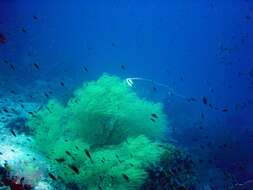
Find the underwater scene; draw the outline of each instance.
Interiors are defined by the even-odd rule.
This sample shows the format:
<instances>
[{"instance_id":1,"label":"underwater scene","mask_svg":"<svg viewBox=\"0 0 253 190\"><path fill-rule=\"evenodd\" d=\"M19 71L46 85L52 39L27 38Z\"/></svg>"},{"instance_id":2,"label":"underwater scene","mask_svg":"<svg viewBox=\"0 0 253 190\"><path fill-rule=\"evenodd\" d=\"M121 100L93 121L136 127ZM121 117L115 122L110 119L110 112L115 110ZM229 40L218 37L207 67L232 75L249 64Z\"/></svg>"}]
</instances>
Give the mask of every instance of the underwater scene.
<instances>
[{"instance_id":1,"label":"underwater scene","mask_svg":"<svg viewBox=\"0 0 253 190\"><path fill-rule=\"evenodd\" d=\"M0 190L253 190L253 1L249 0L80 0L73 1L61 0L50 1L46 0L23 1L19 0L0 0Z\"/></svg>"}]
</instances>

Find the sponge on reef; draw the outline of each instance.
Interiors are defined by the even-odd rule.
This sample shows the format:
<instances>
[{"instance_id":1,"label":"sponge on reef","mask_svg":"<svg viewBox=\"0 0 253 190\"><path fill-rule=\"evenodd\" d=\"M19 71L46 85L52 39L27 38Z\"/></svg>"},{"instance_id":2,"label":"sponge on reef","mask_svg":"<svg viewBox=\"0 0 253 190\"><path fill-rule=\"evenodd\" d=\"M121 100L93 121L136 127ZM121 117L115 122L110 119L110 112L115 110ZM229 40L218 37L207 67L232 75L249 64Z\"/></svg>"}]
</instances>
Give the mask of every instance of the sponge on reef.
<instances>
[{"instance_id":1,"label":"sponge on reef","mask_svg":"<svg viewBox=\"0 0 253 190\"><path fill-rule=\"evenodd\" d=\"M47 105L33 116L28 119L27 125L31 128L35 143L35 148L45 154L51 161L52 167L58 177L66 183L77 184L83 188L96 189L101 188L105 190L116 189L137 189L144 181L147 176L146 169L148 165L153 164L159 160L164 151L156 140L162 140L167 126L167 121L166 116L163 112L162 104L158 103L150 102L144 99L140 99L137 95L124 81L117 77L104 74L96 81L86 83L79 89L74 92L74 96L64 105L55 100L50 100Z\"/></svg>"}]
</instances>

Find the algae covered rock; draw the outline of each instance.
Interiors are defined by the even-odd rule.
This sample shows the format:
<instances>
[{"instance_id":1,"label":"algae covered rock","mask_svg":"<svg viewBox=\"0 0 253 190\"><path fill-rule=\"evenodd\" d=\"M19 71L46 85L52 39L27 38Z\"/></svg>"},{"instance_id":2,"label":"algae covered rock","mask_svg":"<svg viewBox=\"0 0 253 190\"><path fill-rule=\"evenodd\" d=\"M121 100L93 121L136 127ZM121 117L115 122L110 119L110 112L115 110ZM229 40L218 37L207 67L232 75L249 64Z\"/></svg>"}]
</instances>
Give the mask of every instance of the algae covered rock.
<instances>
[{"instance_id":1,"label":"algae covered rock","mask_svg":"<svg viewBox=\"0 0 253 190\"><path fill-rule=\"evenodd\" d=\"M144 182L147 177L147 167L158 162L165 149L157 142L163 139L167 125L167 121L166 116L163 112L162 104L148 101L144 99L140 99L137 95L124 81L117 77L105 74L96 81L86 83L80 88L74 92L74 96L64 105L56 100L50 100L46 106L34 115L29 118L27 124L32 131L36 149L42 152L51 160L52 172L57 178L67 184L75 184L83 189L138 189Z\"/></svg>"}]
</instances>

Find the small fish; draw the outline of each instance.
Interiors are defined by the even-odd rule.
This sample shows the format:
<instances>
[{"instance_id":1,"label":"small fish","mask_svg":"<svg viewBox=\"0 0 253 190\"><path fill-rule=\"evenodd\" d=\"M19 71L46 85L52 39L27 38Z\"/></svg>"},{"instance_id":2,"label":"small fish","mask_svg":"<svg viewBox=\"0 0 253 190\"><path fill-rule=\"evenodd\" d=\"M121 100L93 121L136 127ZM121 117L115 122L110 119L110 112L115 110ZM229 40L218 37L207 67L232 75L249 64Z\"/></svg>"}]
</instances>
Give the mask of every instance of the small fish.
<instances>
[{"instance_id":1,"label":"small fish","mask_svg":"<svg viewBox=\"0 0 253 190\"><path fill-rule=\"evenodd\" d=\"M86 155L91 161L93 164L93 160L92 160L90 152L89 153L88 149L86 149L84 150Z\"/></svg>"},{"instance_id":2,"label":"small fish","mask_svg":"<svg viewBox=\"0 0 253 190\"><path fill-rule=\"evenodd\" d=\"M205 116L203 112L201 112L201 118L204 119L205 117Z\"/></svg>"},{"instance_id":3,"label":"small fish","mask_svg":"<svg viewBox=\"0 0 253 190\"><path fill-rule=\"evenodd\" d=\"M17 111L13 108L11 108L11 111L15 113L17 113Z\"/></svg>"},{"instance_id":4,"label":"small fish","mask_svg":"<svg viewBox=\"0 0 253 190\"><path fill-rule=\"evenodd\" d=\"M87 67L83 66L84 71L88 72L88 71Z\"/></svg>"},{"instance_id":5,"label":"small fish","mask_svg":"<svg viewBox=\"0 0 253 190\"><path fill-rule=\"evenodd\" d=\"M72 156L70 152L69 151L65 151L66 154L70 156Z\"/></svg>"},{"instance_id":6,"label":"small fish","mask_svg":"<svg viewBox=\"0 0 253 190\"><path fill-rule=\"evenodd\" d=\"M223 112L228 112L228 109L227 108L223 108L222 111Z\"/></svg>"},{"instance_id":7,"label":"small fish","mask_svg":"<svg viewBox=\"0 0 253 190\"><path fill-rule=\"evenodd\" d=\"M245 18L247 20L251 20L251 16L250 15L246 15Z\"/></svg>"},{"instance_id":8,"label":"small fish","mask_svg":"<svg viewBox=\"0 0 253 190\"><path fill-rule=\"evenodd\" d=\"M182 186L181 186L176 189L177 190L187 190L186 187Z\"/></svg>"},{"instance_id":9,"label":"small fish","mask_svg":"<svg viewBox=\"0 0 253 190\"><path fill-rule=\"evenodd\" d=\"M34 20L38 20L38 18L35 14L33 17Z\"/></svg>"},{"instance_id":10,"label":"small fish","mask_svg":"<svg viewBox=\"0 0 253 190\"><path fill-rule=\"evenodd\" d=\"M16 133L12 130L11 131L12 135L15 137L16 137Z\"/></svg>"},{"instance_id":11,"label":"small fish","mask_svg":"<svg viewBox=\"0 0 253 190\"><path fill-rule=\"evenodd\" d=\"M125 66L123 65L121 65L121 69L124 70L125 70Z\"/></svg>"},{"instance_id":12,"label":"small fish","mask_svg":"<svg viewBox=\"0 0 253 190\"><path fill-rule=\"evenodd\" d=\"M78 168L75 166L71 164L70 164L67 166L77 174L79 174L80 173Z\"/></svg>"},{"instance_id":13,"label":"small fish","mask_svg":"<svg viewBox=\"0 0 253 190\"><path fill-rule=\"evenodd\" d=\"M128 182L130 182L130 179L129 178L126 174L122 173L123 178Z\"/></svg>"},{"instance_id":14,"label":"small fish","mask_svg":"<svg viewBox=\"0 0 253 190\"><path fill-rule=\"evenodd\" d=\"M10 93L15 94L17 93L13 90L10 90Z\"/></svg>"},{"instance_id":15,"label":"small fish","mask_svg":"<svg viewBox=\"0 0 253 190\"><path fill-rule=\"evenodd\" d=\"M45 96L48 100L50 98L48 94L45 92L44 93Z\"/></svg>"},{"instance_id":16,"label":"small fish","mask_svg":"<svg viewBox=\"0 0 253 190\"><path fill-rule=\"evenodd\" d=\"M7 38L5 37L6 36L0 33L0 44L5 44L7 42Z\"/></svg>"},{"instance_id":17,"label":"small fish","mask_svg":"<svg viewBox=\"0 0 253 190\"><path fill-rule=\"evenodd\" d=\"M149 119L153 122L156 122L156 120L152 118Z\"/></svg>"},{"instance_id":18,"label":"small fish","mask_svg":"<svg viewBox=\"0 0 253 190\"><path fill-rule=\"evenodd\" d=\"M2 110L7 113L9 113L9 111L5 108Z\"/></svg>"},{"instance_id":19,"label":"small fish","mask_svg":"<svg viewBox=\"0 0 253 190\"><path fill-rule=\"evenodd\" d=\"M188 102L195 102L196 100L196 98L192 97L190 97L186 99Z\"/></svg>"},{"instance_id":20,"label":"small fish","mask_svg":"<svg viewBox=\"0 0 253 190\"><path fill-rule=\"evenodd\" d=\"M204 103L206 105L208 102L207 98L208 97L204 96L202 98L203 105Z\"/></svg>"},{"instance_id":21,"label":"small fish","mask_svg":"<svg viewBox=\"0 0 253 190\"><path fill-rule=\"evenodd\" d=\"M64 158L60 158L56 159L58 158L54 159L59 163L62 163L66 161Z\"/></svg>"},{"instance_id":22,"label":"small fish","mask_svg":"<svg viewBox=\"0 0 253 190\"><path fill-rule=\"evenodd\" d=\"M119 162L120 163L122 163L122 161L120 160L118 155L115 155Z\"/></svg>"},{"instance_id":23,"label":"small fish","mask_svg":"<svg viewBox=\"0 0 253 190\"><path fill-rule=\"evenodd\" d=\"M52 180L56 180L56 178L53 174L49 172L48 174L49 176Z\"/></svg>"},{"instance_id":24,"label":"small fish","mask_svg":"<svg viewBox=\"0 0 253 190\"><path fill-rule=\"evenodd\" d=\"M33 64L35 68L39 70L40 68L38 64L36 63Z\"/></svg>"},{"instance_id":25,"label":"small fish","mask_svg":"<svg viewBox=\"0 0 253 190\"><path fill-rule=\"evenodd\" d=\"M22 184L25 178L23 177L21 177L20 182Z\"/></svg>"},{"instance_id":26,"label":"small fish","mask_svg":"<svg viewBox=\"0 0 253 190\"><path fill-rule=\"evenodd\" d=\"M63 88L65 86L64 82L61 81L60 84Z\"/></svg>"},{"instance_id":27,"label":"small fish","mask_svg":"<svg viewBox=\"0 0 253 190\"><path fill-rule=\"evenodd\" d=\"M154 113L151 114L152 117L157 119L159 117Z\"/></svg>"},{"instance_id":28,"label":"small fish","mask_svg":"<svg viewBox=\"0 0 253 190\"><path fill-rule=\"evenodd\" d=\"M28 31L23 27L22 26L21 30L24 34L25 33Z\"/></svg>"},{"instance_id":29,"label":"small fish","mask_svg":"<svg viewBox=\"0 0 253 190\"><path fill-rule=\"evenodd\" d=\"M36 115L32 112L30 111L27 113L34 117L36 117Z\"/></svg>"},{"instance_id":30,"label":"small fish","mask_svg":"<svg viewBox=\"0 0 253 190\"><path fill-rule=\"evenodd\" d=\"M9 64L10 68L13 70L15 70L15 66L13 64Z\"/></svg>"},{"instance_id":31,"label":"small fish","mask_svg":"<svg viewBox=\"0 0 253 190\"><path fill-rule=\"evenodd\" d=\"M116 47L116 45L113 41L111 45L113 46L111 47Z\"/></svg>"},{"instance_id":32,"label":"small fish","mask_svg":"<svg viewBox=\"0 0 253 190\"><path fill-rule=\"evenodd\" d=\"M253 77L253 70L252 68L249 72L249 76L252 77Z\"/></svg>"}]
</instances>

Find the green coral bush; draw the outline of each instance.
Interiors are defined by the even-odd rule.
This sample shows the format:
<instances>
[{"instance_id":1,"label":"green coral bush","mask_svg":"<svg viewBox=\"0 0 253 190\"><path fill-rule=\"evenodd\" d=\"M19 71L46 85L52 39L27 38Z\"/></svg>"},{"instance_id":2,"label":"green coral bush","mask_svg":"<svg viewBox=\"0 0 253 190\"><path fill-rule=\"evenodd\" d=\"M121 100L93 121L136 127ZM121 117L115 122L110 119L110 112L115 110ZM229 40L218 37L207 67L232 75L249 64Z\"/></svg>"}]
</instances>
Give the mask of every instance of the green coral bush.
<instances>
[{"instance_id":1,"label":"green coral bush","mask_svg":"<svg viewBox=\"0 0 253 190\"><path fill-rule=\"evenodd\" d=\"M44 153L52 162L52 167L56 175L66 183L75 183L81 186L82 188L95 189L101 188L105 190L116 189L137 189L143 182L147 176L146 170L147 166L154 163L159 160L165 150L154 140L162 140L167 126L167 121L161 104L147 101L139 98L133 90L123 81L117 77L105 74L96 81L86 83L79 89L74 92L74 95L65 106L55 100L50 100L47 105L35 115L29 118L27 124L31 128L34 138L35 144L35 148Z\"/></svg>"}]
</instances>

